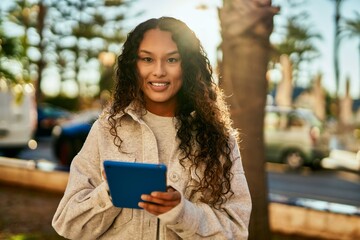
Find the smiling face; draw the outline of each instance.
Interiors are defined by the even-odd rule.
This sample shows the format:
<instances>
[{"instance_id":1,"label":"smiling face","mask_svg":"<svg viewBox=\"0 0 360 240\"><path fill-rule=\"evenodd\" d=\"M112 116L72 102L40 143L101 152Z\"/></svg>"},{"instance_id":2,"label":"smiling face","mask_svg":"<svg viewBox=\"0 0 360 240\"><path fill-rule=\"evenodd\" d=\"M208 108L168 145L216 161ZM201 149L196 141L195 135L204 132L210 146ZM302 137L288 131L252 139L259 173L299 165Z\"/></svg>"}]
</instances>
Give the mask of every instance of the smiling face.
<instances>
[{"instance_id":1,"label":"smiling face","mask_svg":"<svg viewBox=\"0 0 360 240\"><path fill-rule=\"evenodd\" d=\"M138 50L137 68L141 82L141 90L143 91L145 100L145 106L148 111L161 116L174 116L177 103L177 95L182 85L182 77L181 58L176 44L172 39L171 33L166 31L162 31L159 29L151 29L145 33Z\"/></svg>"}]
</instances>

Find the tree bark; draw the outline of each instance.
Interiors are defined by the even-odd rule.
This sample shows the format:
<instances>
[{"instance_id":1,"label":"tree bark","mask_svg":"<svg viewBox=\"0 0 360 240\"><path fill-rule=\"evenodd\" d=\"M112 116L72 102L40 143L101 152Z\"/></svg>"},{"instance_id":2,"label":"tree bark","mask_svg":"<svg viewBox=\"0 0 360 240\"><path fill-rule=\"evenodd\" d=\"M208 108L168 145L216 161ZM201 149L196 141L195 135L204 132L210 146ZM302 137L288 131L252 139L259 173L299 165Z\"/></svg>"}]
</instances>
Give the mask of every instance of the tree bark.
<instances>
[{"instance_id":1,"label":"tree bark","mask_svg":"<svg viewBox=\"0 0 360 240\"><path fill-rule=\"evenodd\" d=\"M37 31L39 35L40 39L38 48L41 54L41 57L37 63L38 70L38 74L36 82L36 88L35 86L36 92L36 99L37 103L38 103L42 102L43 98L43 93L41 89L41 84L43 71L45 67L44 54L45 47L44 44L43 32L44 28L46 15L47 13L47 9L41 1L38 5L39 6L39 10L37 20Z\"/></svg>"},{"instance_id":2,"label":"tree bark","mask_svg":"<svg viewBox=\"0 0 360 240\"><path fill-rule=\"evenodd\" d=\"M263 124L264 126L264 109L266 104L267 88L266 75L270 49L269 39L273 26L273 16L279 9L271 7L271 0L224 0L223 8L219 10L219 16L221 21L223 44L222 42L223 59L221 72L222 78L220 85L224 90L228 98L235 127L239 129L241 141L240 146L243 163L251 194L253 205L249 229L249 239L270 239L270 233L268 215L268 197L267 178L265 166L264 141Z\"/></svg>"}]
</instances>

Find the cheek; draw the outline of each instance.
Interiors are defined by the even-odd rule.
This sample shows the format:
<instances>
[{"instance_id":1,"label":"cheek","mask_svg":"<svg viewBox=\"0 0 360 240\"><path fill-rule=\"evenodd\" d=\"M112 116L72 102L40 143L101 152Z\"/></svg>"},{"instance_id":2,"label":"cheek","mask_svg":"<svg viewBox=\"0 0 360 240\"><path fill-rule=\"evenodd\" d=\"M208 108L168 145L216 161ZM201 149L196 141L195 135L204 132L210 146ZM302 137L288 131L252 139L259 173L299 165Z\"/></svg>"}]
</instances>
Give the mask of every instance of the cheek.
<instances>
[{"instance_id":1,"label":"cheek","mask_svg":"<svg viewBox=\"0 0 360 240\"><path fill-rule=\"evenodd\" d=\"M183 80L184 82L182 72L181 70L178 77L179 82L179 86L180 88L183 84Z\"/></svg>"},{"instance_id":2,"label":"cheek","mask_svg":"<svg viewBox=\"0 0 360 240\"><path fill-rule=\"evenodd\" d=\"M179 81L182 86L183 83L183 76L181 72L178 77Z\"/></svg>"},{"instance_id":3,"label":"cheek","mask_svg":"<svg viewBox=\"0 0 360 240\"><path fill-rule=\"evenodd\" d=\"M141 67L140 67L138 63L136 68L138 77L139 78L141 78L139 79L143 78L143 71Z\"/></svg>"},{"instance_id":4,"label":"cheek","mask_svg":"<svg viewBox=\"0 0 360 240\"><path fill-rule=\"evenodd\" d=\"M183 81L182 76L179 76L179 77L176 83L176 88L178 92L182 87L183 85Z\"/></svg>"},{"instance_id":5,"label":"cheek","mask_svg":"<svg viewBox=\"0 0 360 240\"><path fill-rule=\"evenodd\" d=\"M141 68L137 67L137 74L138 84L141 88L142 90L143 88L144 84L145 80L144 82L145 77L146 77L144 72Z\"/></svg>"}]
</instances>

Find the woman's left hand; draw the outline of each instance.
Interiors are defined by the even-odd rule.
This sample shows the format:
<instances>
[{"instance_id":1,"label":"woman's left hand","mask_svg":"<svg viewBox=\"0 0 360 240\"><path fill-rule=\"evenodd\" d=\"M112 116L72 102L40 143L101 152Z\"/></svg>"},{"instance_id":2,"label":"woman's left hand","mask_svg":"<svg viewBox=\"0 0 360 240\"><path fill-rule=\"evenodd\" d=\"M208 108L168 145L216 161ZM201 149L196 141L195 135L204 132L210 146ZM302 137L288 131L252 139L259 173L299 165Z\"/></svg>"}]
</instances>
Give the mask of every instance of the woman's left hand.
<instances>
[{"instance_id":1,"label":"woman's left hand","mask_svg":"<svg viewBox=\"0 0 360 240\"><path fill-rule=\"evenodd\" d=\"M143 200L147 202L139 202L139 206L150 213L151 213L157 216L161 214L165 213L169 211L178 205L181 201L181 194L173 188L169 187L167 191L168 192L153 192L149 195L143 194L141 197L142 201Z\"/></svg>"}]
</instances>

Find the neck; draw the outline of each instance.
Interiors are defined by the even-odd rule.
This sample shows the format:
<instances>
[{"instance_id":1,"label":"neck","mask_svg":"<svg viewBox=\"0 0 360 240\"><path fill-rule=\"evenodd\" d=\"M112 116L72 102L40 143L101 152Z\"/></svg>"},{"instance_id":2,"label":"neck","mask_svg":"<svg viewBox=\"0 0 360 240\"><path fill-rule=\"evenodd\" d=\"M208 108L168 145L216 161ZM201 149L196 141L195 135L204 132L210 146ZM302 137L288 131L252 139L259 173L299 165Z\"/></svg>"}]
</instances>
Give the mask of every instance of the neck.
<instances>
[{"instance_id":1,"label":"neck","mask_svg":"<svg viewBox=\"0 0 360 240\"><path fill-rule=\"evenodd\" d=\"M171 105L167 105L162 103L163 104L146 104L146 110L156 115L166 117L174 117L175 115L175 107L172 103Z\"/></svg>"}]
</instances>

